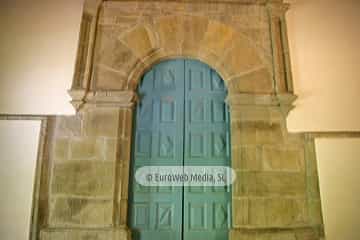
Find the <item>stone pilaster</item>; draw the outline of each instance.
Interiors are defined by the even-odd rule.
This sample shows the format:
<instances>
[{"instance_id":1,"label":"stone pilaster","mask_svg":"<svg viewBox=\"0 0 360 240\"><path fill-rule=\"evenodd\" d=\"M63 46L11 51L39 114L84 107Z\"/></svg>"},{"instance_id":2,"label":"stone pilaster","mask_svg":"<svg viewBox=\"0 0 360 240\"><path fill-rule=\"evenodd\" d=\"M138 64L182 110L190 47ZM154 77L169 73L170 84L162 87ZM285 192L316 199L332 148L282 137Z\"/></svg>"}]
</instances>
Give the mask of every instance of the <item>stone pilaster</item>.
<instances>
[{"instance_id":1,"label":"stone pilaster","mask_svg":"<svg viewBox=\"0 0 360 240\"><path fill-rule=\"evenodd\" d=\"M303 134L288 134L286 127L286 117L296 97L289 95L276 96L272 95L253 95L239 94L230 96L228 100L231 109L232 157L232 166L238 176L232 188L232 218L233 228L230 234L230 239L282 239L286 240L305 239L318 240L322 234L321 209L314 209L317 202L313 200L313 193L317 201L319 195L316 189L317 174L311 173L314 162L315 154L308 145L309 143Z\"/></svg>"},{"instance_id":2,"label":"stone pilaster","mask_svg":"<svg viewBox=\"0 0 360 240\"><path fill-rule=\"evenodd\" d=\"M273 62L274 74L276 89L277 93L292 93L293 91L292 77L291 70L289 53L287 33L286 26L286 21L285 16L286 12L289 8L289 4L281 3L275 3L271 2L267 3L267 7L269 16L269 20L271 35L272 54Z\"/></svg>"},{"instance_id":3,"label":"stone pilaster","mask_svg":"<svg viewBox=\"0 0 360 240\"><path fill-rule=\"evenodd\" d=\"M128 192L133 108L136 95L131 92L89 92L85 97L81 108L75 116L61 117L56 117L49 141L48 188L47 209L43 209L47 216L41 227L40 240L75 239L103 239L126 240L131 238L127 223Z\"/></svg>"}]
</instances>

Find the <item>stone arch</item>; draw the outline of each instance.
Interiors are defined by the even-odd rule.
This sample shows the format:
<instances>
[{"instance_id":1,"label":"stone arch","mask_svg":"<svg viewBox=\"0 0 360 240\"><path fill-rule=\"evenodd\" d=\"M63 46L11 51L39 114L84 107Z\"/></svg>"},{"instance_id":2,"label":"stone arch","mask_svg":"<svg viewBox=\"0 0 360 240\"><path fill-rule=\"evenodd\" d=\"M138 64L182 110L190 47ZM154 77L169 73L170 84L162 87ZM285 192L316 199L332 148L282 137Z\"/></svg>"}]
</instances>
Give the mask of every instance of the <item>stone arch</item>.
<instances>
[{"instance_id":1,"label":"stone arch","mask_svg":"<svg viewBox=\"0 0 360 240\"><path fill-rule=\"evenodd\" d=\"M95 69L100 72L101 78L95 78L94 88L104 90L135 90L141 77L147 69L162 60L181 57L197 59L216 69L226 83L230 92L255 92L268 93L272 92L273 86L270 70L264 63L263 58L247 38L241 33L230 26L216 20L211 20L205 17L181 15L172 15L155 18L151 20L141 22L117 36L112 33L103 33L99 35L98 53L95 59Z\"/></svg>"}]
</instances>

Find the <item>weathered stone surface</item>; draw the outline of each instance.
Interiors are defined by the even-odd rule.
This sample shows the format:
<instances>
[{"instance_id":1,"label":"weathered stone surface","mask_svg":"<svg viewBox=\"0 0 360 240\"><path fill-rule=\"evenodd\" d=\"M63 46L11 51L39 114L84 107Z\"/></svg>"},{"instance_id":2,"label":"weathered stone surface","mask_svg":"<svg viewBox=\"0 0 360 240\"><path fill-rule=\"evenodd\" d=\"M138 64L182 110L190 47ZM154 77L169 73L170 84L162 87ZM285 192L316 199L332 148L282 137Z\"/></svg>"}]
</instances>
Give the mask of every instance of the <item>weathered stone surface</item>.
<instances>
[{"instance_id":1,"label":"weathered stone surface","mask_svg":"<svg viewBox=\"0 0 360 240\"><path fill-rule=\"evenodd\" d=\"M86 196L110 196L113 194L114 176L114 163L108 162L82 161L67 161L67 162L55 164L53 172L53 176L52 180L51 189L52 194L62 194Z\"/></svg>"},{"instance_id":2,"label":"weathered stone surface","mask_svg":"<svg viewBox=\"0 0 360 240\"><path fill-rule=\"evenodd\" d=\"M231 92L240 93L257 93L257 94L261 93L265 94L270 93L273 91L272 82L271 76L269 72L266 68L260 68L260 69L247 73L242 76L236 77L230 80L231 88Z\"/></svg>"},{"instance_id":3,"label":"weathered stone surface","mask_svg":"<svg viewBox=\"0 0 360 240\"><path fill-rule=\"evenodd\" d=\"M202 43L202 46L205 51L208 51L214 54L218 57L221 58L224 54L225 49L229 46L232 39L233 34L234 36L234 31L231 27L216 21L209 21L207 32L205 34L204 39Z\"/></svg>"},{"instance_id":4,"label":"weathered stone surface","mask_svg":"<svg viewBox=\"0 0 360 240\"><path fill-rule=\"evenodd\" d=\"M105 65L99 64L94 67L94 71L93 78L96 83L96 88L100 90L106 90L110 89L115 90L122 90L126 89L127 85L127 79L126 74L113 68L107 66Z\"/></svg>"},{"instance_id":5,"label":"weathered stone surface","mask_svg":"<svg viewBox=\"0 0 360 240\"><path fill-rule=\"evenodd\" d=\"M283 135L279 123L272 123L257 121L258 122L250 121L246 122L231 122L232 134L232 143L236 146L243 144L268 144L283 143Z\"/></svg>"},{"instance_id":6,"label":"weathered stone surface","mask_svg":"<svg viewBox=\"0 0 360 240\"><path fill-rule=\"evenodd\" d=\"M119 110L115 109L94 109L86 112L84 123L84 134L89 137L117 137L118 133L119 121Z\"/></svg>"},{"instance_id":7,"label":"weathered stone surface","mask_svg":"<svg viewBox=\"0 0 360 240\"><path fill-rule=\"evenodd\" d=\"M275 147L263 147L263 164L264 170L287 171L297 171L304 170L305 166L304 165L304 152L299 149L291 149Z\"/></svg>"},{"instance_id":8,"label":"weathered stone surface","mask_svg":"<svg viewBox=\"0 0 360 240\"><path fill-rule=\"evenodd\" d=\"M256 174L256 194L261 195L279 195L283 196L288 195L294 196L295 195L303 196L306 192L306 183L304 174L298 173L291 173L283 172L285 173L277 172L264 172Z\"/></svg>"},{"instance_id":9,"label":"weathered stone surface","mask_svg":"<svg viewBox=\"0 0 360 240\"><path fill-rule=\"evenodd\" d=\"M319 179L318 175L311 175L307 177L307 183L309 198L314 199L320 199Z\"/></svg>"},{"instance_id":10,"label":"weathered stone surface","mask_svg":"<svg viewBox=\"0 0 360 240\"><path fill-rule=\"evenodd\" d=\"M69 138L56 138L54 142L54 150L53 154L55 161L69 160L69 148L70 142Z\"/></svg>"},{"instance_id":11,"label":"weathered stone surface","mask_svg":"<svg viewBox=\"0 0 360 240\"><path fill-rule=\"evenodd\" d=\"M233 191L235 196L298 196L302 196L306 195L306 183L304 174L299 173L277 172L240 172L236 171L237 176L235 184L233 186Z\"/></svg>"},{"instance_id":12,"label":"weathered stone surface","mask_svg":"<svg viewBox=\"0 0 360 240\"><path fill-rule=\"evenodd\" d=\"M257 68L262 65L262 61L258 53L254 47L249 44L248 40L243 37L239 34L235 35L237 36L232 36L231 45L226 47L226 54L222 62L223 67L229 72L233 75L239 75Z\"/></svg>"},{"instance_id":13,"label":"weathered stone surface","mask_svg":"<svg viewBox=\"0 0 360 240\"><path fill-rule=\"evenodd\" d=\"M55 198L51 200L51 207L52 209L50 217L50 226L110 226L112 222L112 214L113 204L112 200L95 200L89 199L67 198Z\"/></svg>"},{"instance_id":14,"label":"weathered stone surface","mask_svg":"<svg viewBox=\"0 0 360 240\"><path fill-rule=\"evenodd\" d=\"M235 107L235 103L233 104L232 104L231 119L234 122L240 121L245 122L270 122L270 112L268 108L263 106L245 105L244 105L240 107ZM234 99L234 95L232 95L232 103L237 99Z\"/></svg>"},{"instance_id":15,"label":"weathered stone surface","mask_svg":"<svg viewBox=\"0 0 360 240\"><path fill-rule=\"evenodd\" d=\"M196 55L201 45L201 43L204 37L204 35L207 29L208 23L208 19L201 17L185 17L184 20L184 30L186 34L186 36L182 44L182 54L187 55Z\"/></svg>"},{"instance_id":16,"label":"weathered stone surface","mask_svg":"<svg viewBox=\"0 0 360 240\"><path fill-rule=\"evenodd\" d=\"M73 138L71 140L70 155L70 159L75 160L102 160L101 154L104 149L104 139L98 138Z\"/></svg>"},{"instance_id":17,"label":"weathered stone surface","mask_svg":"<svg viewBox=\"0 0 360 240\"><path fill-rule=\"evenodd\" d=\"M248 146L246 147L233 147L232 154L232 167L235 169L253 171L260 170L262 169L261 162L261 151L262 151L261 147L257 146Z\"/></svg>"},{"instance_id":18,"label":"weathered stone surface","mask_svg":"<svg viewBox=\"0 0 360 240\"><path fill-rule=\"evenodd\" d=\"M120 37L120 39L129 49L133 49L135 55L140 59L141 59L148 55L153 51L154 51L156 47L155 42L155 37L150 35L153 34L144 26L138 26L125 33L124 35Z\"/></svg>"},{"instance_id":19,"label":"weathered stone surface","mask_svg":"<svg viewBox=\"0 0 360 240\"><path fill-rule=\"evenodd\" d=\"M133 51L133 49L131 49L119 40L110 35L103 33L103 29L100 29L98 39L95 58L95 65L102 66L102 69L95 68L96 81L95 84L102 88L109 87L109 89L113 89L117 90L122 88L118 85L112 85L109 83L116 83L113 78L115 74L128 76L128 75L132 69L139 60ZM106 80L109 82L105 83L101 83L103 76L99 73L97 75L97 71L100 70L107 73ZM122 80L117 83L122 85Z\"/></svg>"},{"instance_id":20,"label":"weathered stone surface","mask_svg":"<svg viewBox=\"0 0 360 240\"><path fill-rule=\"evenodd\" d=\"M244 240L293 240L297 240L296 236L294 232L295 231L287 230L281 230L275 229L271 230L263 229L259 230L255 229L232 229L230 232L230 240L239 240L237 239Z\"/></svg>"},{"instance_id":21,"label":"weathered stone surface","mask_svg":"<svg viewBox=\"0 0 360 240\"><path fill-rule=\"evenodd\" d=\"M322 218L321 201L319 200L310 200L309 203L309 211L310 221L312 224L321 225L323 222Z\"/></svg>"},{"instance_id":22,"label":"weathered stone surface","mask_svg":"<svg viewBox=\"0 0 360 240\"><path fill-rule=\"evenodd\" d=\"M276 198L272 199L267 199L265 202L266 222L268 226L285 226L305 224L307 220L307 215L306 210L305 199L280 198Z\"/></svg>"},{"instance_id":23,"label":"weathered stone surface","mask_svg":"<svg viewBox=\"0 0 360 240\"><path fill-rule=\"evenodd\" d=\"M226 82L230 95L231 110L232 166L236 171L237 179L232 188L233 198L232 212L233 226L240 228L230 232L231 239L256 240L310 240L318 239L314 231L299 230L297 226L322 226L317 176L315 152L310 143L304 155L303 150L305 140L303 135L287 134L283 106L279 106L280 97L273 94L273 69L280 70L273 63L270 30L268 6L256 4L232 4L220 2L147 2L105 1L100 13L93 59L87 59L87 62L94 60L90 90L113 90L136 89L144 71L154 64L164 59L176 57L191 57L207 63L219 72ZM127 225L127 211L128 179L132 137L132 109L118 109L115 105L104 109L98 100L105 102L112 97L109 91L102 91L104 95L99 97L88 93L83 100L81 93L76 95L79 105L84 99L88 103L76 117L59 118L51 146L55 161L49 165L53 174L50 179L50 192L43 201L51 200L49 210L51 231L42 231L41 239L85 239L103 240L108 239L129 239L128 231L118 231L109 227L113 224ZM235 96L249 95L243 103L244 98Z\"/></svg>"},{"instance_id":24,"label":"weathered stone surface","mask_svg":"<svg viewBox=\"0 0 360 240\"><path fill-rule=\"evenodd\" d=\"M41 231L40 240L130 240L130 235L131 235L129 230L124 228L103 228L91 229L69 228L54 228L50 229L44 229Z\"/></svg>"},{"instance_id":25,"label":"weathered stone surface","mask_svg":"<svg viewBox=\"0 0 360 240\"><path fill-rule=\"evenodd\" d=\"M179 16L173 16L169 17L161 17L157 19L156 20L156 24L155 24L160 40L160 46L167 52L171 55L172 54L176 54L180 55L181 53L181 47L184 37L183 18Z\"/></svg>"},{"instance_id":26,"label":"weathered stone surface","mask_svg":"<svg viewBox=\"0 0 360 240\"><path fill-rule=\"evenodd\" d=\"M240 199L234 199L233 202L233 226L239 226L248 224L249 220L249 200L246 198L242 198Z\"/></svg>"},{"instance_id":27,"label":"weathered stone surface","mask_svg":"<svg viewBox=\"0 0 360 240\"><path fill-rule=\"evenodd\" d=\"M63 137L72 137L81 136L81 130L82 114L77 114L74 116L60 116L56 117L56 128L55 133L56 137L62 138Z\"/></svg>"},{"instance_id":28,"label":"weathered stone surface","mask_svg":"<svg viewBox=\"0 0 360 240\"><path fill-rule=\"evenodd\" d=\"M265 204L265 200L262 198L250 198L249 201L249 225L256 226L266 226L266 217L265 212L266 214Z\"/></svg>"}]
</instances>

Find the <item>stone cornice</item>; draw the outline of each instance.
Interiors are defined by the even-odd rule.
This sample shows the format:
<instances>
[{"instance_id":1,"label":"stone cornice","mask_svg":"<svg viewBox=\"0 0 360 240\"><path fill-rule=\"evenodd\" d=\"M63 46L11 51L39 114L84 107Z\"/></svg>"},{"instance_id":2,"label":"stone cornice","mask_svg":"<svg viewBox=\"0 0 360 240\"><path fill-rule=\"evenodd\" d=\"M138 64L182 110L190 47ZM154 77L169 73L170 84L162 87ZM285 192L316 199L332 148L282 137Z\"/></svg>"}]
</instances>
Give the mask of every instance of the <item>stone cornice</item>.
<instances>
[{"instance_id":1,"label":"stone cornice","mask_svg":"<svg viewBox=\"0 0 360 240\"><path fill-rule=\"evenodd\" d=\"M284 16L286 12L290 9L290 5L289 3L277 2L269 2L267 3L266 3L268 10L272 17L280 17Z\"/></svg>"},{"instance_id":2,"label":"stone cornice","mask_svg":"<svg viewBox=\"0 0 360 240\"><path fill-rule=\"evenodd\" d=\"M352 138L359 138L360 140L360 131L326 131L322 132L318 131L320 132L300 132L306 134L311 138L347 138L345 139Z\"/></svg>"},{"instance_id":3,"label":"stone cornice","mask_svg":"<svg viewBox=\"0 0 360 240\"><path fill-rule=\"evenodd\" d=\"M283 0L195 0L197 1L191 0L181 0L183 1L175 0L126 0L126 2L146 2L144 1L150 2L148 1L159 2L172 2L187 3L191 2L202 3L219 3L240 4L248 4L246 5L253 4L263 5L268 4L276 4L280 5L284 4ZM124 0L85 0L84 5L84 11L92 15L96 15L97 10L100 5L104 2L125 2Z\"/></svg>"},{"instance_id":4,"label":"stone cornice","mask_svg":"<svg viewBox=\"0 0 360 240\"><path fill-rule=\"evenodd\" d=\"M95 107L132 107L136 102L138 98L136 92L132 91L91 91L85 92L85 90L69 90L69 94L73 97L71 102L77 112L84 108Z\"/></svg>"},{"instance_id":5,"label":"stone cornice","mask_svg":"<svg viewBox=\"0 0 360 240\"><path fill-rule=\"evenodd\" d=\"M275 3L282 4L283 2L283 0L195 0L197 1L191 0L145 0L126 0L126 2L150 2L148 1L157 2L175 2L184 3L188 2L195 3L193 2L200 3L228 3L247 4L262 4ZM125 2L125 0L103 0L103 2Z\"/></svg>"},{"instance_id":6,"label":"stone cornice","mask_svg":"<svg viewBox=\"0 0 360 240\"><path fill-rule=\"evenodd\" d=\"M297 96L292 94L279 94L275 95L267 94L260 95L250 94L233 94L228 96L227 100L226 100L230 107L234 109L239 108L246 106L269 107L279 107L282 113L287 116L290 111L294 108L293 102L296 100Z\"/></svg>"}]
</instances>

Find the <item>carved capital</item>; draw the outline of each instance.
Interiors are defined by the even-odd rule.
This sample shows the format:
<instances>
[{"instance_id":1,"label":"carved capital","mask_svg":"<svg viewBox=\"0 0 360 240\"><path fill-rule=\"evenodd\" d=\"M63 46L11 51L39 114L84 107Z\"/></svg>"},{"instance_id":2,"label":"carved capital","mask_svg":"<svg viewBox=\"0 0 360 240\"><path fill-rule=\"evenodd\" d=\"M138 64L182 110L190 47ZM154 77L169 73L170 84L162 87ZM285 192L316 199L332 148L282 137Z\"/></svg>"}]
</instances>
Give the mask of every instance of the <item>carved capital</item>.
<instances>
[{"instance_id":1,"label":"carved capital","mask_svg":"<svg viewBox=\"0 0 360 240\"><path fill-rule=\"evenodd\" d=\"M286 117L292 109L294 109L295 106L293 104L294 102L297 98L297 96L293 94L278 94L277 97L278 102L282 112Z\"/></svg>"},{"instance_id":2,"label":"carved capital","mask_svg":"<svg viewBox=\"0 0 360 240\"><path fill-rule=\"evenodd\" d=\"M267 7L271 17L274 18L279 18L285 15L285 14L290 8L290 4L286 3L278 3L270 2L266 4Z\"/></svg>"}]
</instances>

